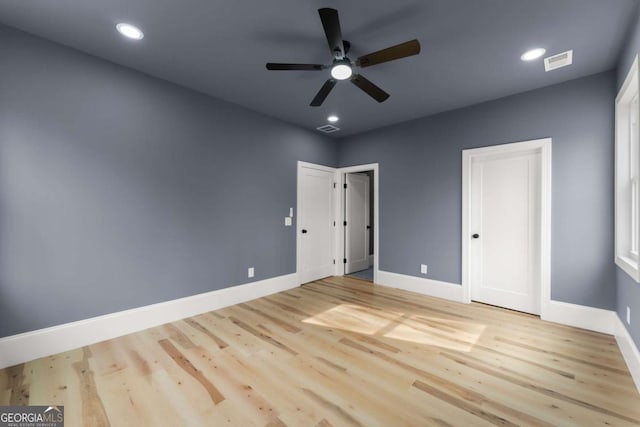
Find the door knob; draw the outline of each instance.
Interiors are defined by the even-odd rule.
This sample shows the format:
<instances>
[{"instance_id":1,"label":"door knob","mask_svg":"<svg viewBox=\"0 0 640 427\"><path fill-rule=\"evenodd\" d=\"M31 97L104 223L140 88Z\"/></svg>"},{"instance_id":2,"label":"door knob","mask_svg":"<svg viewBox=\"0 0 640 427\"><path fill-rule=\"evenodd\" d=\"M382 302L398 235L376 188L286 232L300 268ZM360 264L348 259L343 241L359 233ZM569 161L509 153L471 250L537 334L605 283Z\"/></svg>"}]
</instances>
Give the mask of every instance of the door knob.
<instances>
[{"instance_id":1,"label":"door knob","mask_svg":"<svg viewBox=\"0 0 640 427\"><path fill-rule=\"evenodd\" d=\"M472 235L472 238L477 239L480 237L479 234L476 233Z\"/></svg>"},{"instance_id":2,"label":"door knob","mask_svg":"<svg viewBox=\"0 0 640 427\"><path fill-rule=\"evenodd\" d=\"M305 229L303 229L301 230L302 234L306 234L308 231Z\"/></svg>"}]
</instances>

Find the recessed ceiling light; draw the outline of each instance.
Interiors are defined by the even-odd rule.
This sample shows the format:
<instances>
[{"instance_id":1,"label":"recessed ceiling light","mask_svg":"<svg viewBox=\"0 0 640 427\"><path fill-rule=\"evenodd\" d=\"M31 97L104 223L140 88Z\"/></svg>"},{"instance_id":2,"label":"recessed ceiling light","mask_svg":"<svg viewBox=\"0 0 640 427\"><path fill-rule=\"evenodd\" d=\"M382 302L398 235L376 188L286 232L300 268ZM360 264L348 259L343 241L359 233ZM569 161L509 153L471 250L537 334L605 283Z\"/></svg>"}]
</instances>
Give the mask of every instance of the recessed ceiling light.
<instances>
[{"instance_id":1,"label":"recessed ceiling light","mask_svg":"<svg viewBox=\"0 0 640 427\"><path fill-rule=\"evenodd\" d=\"M339 117L335 115L330 115L327 119L329 122L334 123L338 121L339 121Z\"/></svg>"},{"instance_id":2,"label":"recessed ceiling light","mask_svg":"<svg viewBox=\"0 0 640 427\"><path fill-rule=\"evenodd\" d=\"M542 48L536 48L530 50L526 52L521 56L521 60L524 61L532 61L541 57L546 53L546 49Z\"/></svg>"},{"instance_id":3,"label":"recessed ceiling light","mask_svg":"<svg viewBox=\"0 0 640 427\"><path fill-rule=\"evenodd\" d=\"M138 40L142 39L144 36L143 32L137 27L127 23L119 23L116 27L118 31L124 36L131 39Z\"/></svg>"}]
</instances>

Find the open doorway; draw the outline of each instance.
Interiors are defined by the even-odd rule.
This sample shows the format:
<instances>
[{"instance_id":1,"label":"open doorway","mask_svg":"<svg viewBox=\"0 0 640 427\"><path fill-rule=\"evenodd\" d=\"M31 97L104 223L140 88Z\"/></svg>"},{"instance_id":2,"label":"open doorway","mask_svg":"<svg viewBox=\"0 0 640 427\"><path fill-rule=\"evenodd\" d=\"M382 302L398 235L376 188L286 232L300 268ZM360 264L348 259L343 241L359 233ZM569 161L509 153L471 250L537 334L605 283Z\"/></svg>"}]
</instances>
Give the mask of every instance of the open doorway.
<instances>
[{"instance_id":1,"label":"open doorway","mask_svg":"<svg viewBox=\"0 0 640 427\"><path fill-rule=\"evenodd\" d=\"M343 173L344 241L344 274L372 282L374 281L374 255L375 249L374 216L374 204L375 173L373 169L354 172Z\"/></svg>"},{"instance_id":2,"label":"open doorway","mask_svg":"<svg viewBox=\"0 0 640 427\"><path fill-rule=\"evenodd\" d=\"M351 166L337 169L299 161L297 181L297 208L298 212L296 246L296 273L301 284L332 275L339 276L358 273L361 278L377 283L379 272L379 164L375 163L363 165ZM348 273L345 268L348 261L356 258L347 254L346 229L348 225L346 214L346 194L347 174L356 173L367 177L369 196L362 199L368 201L368 207L363 206L359 229L365 231L364 235L368 242L358 245L362 249L360 259L364 258L366 263ZM355 226L357 221L351 219L351 225Z\"/></svg>"}]
</instances>

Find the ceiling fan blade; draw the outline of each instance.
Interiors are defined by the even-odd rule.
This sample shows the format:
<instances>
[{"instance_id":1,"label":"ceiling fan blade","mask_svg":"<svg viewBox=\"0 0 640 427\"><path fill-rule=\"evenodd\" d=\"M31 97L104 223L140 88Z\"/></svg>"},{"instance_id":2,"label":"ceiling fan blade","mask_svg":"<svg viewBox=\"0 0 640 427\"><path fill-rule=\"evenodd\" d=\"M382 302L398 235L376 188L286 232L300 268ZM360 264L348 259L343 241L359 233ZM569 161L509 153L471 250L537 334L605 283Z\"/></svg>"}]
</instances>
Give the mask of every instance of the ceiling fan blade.
<instances>
[{"instance_id":1,"label":"ceiling fan blade","mask_svg":"<svg viewBox=\"0 0 640 427\"><path fill-rule=\"evenodd\" d=\"M324 65L318 64L302 64L280 63L267 63L265 67L269 70L290 70L313 71L318 71L324 69Z\"/></svg>"},{"instance_id":2,"label":"ceiling fan blade","mask_svg":"<svg viewBox=\"0 0 640 427\"><path fill-rule=\"evenodd\" d=\"M351 79L351 82L362 90L377 101L380 102L384 102L390 95L361 75L357 74Z\"/></svg>"},{"instance_id":3,"label":"ceiling fan blade","mask_svg":"<svg viewBox=\"0 0 640 427\"><path fill-rule=\"evenodd\" d=\"M338 13L337 10L330 8L322 8L318 10L324 30L332 55L338 59L342 59L345 55L344 47Z\"/></svg>"},{"instance_id":4,"label":"ceiling fan blade","mask_svg":"<svg viewBox=\"0 0 640 427\"><path fill-rule=\"evenodd\" d=\"M324 101L335 85L337 81L333 79L328 79L321 88L311 102L310 106L316 107L321 106Z\"/></svg>"},{"instance_id":5,"label":"ceiling fan blade","mask_svg":"<svg viewBox=\"0 0 640 427\"><path fill-rule=\"evenodd\" d=\"M357 63L360 67L366 67L403 58L406 57L416 55L420 53L420 45L419 40L415 39L388 48L367 54L358 58Z\"/></svg>"}]
</instances>

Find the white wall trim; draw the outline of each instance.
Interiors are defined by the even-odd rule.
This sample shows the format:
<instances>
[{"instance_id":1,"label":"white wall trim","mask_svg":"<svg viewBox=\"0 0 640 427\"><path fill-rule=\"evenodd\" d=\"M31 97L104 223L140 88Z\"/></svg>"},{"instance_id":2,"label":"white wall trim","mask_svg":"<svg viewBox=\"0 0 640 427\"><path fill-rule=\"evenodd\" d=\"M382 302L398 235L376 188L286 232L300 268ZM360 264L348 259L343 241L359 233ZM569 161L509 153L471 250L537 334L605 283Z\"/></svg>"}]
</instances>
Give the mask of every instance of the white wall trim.
<instances>
[{"instance_id":1,"label":"white wall trim","mask_svg":"<svg viewBox=\"0 0 640 427\"><path fill-rule=\"evenodd\" d=\"M466 150L462 150L462 282L463 302L470 303L471 299L471 272L469 267L470 257L470 223L471 169L474 158L482 156L533 150L539 150L541 154L541 220L540 251L541 268L540 275L540 313L544 315L544 310L551 300L550 283L551 243L551 211L552 189L552 138L544 138L535 140L505 144Z\"/></svg>"},{"instance_id":2,"label":"white wall trim","mask_svg":"<svg viewBox=\"0 0 640 427\"><path fill-rule=\"evenodd\" d=\"M290 274L273 278L218 290L96 317L11 336L0 339L0 369L99 342L211 311L297 287L297 274Z\"/></svg>"},{"instance_id":3,"label":"white wall trim","mask_svg":"<svg viewBox=\"0 0 640 427\"><path fill-rule=\"evenodd\" d=\"M543 308L541 319L547 321L580 328L612 335L614 334L616 313L613 311L557 301L549 301Z\"/></svg>"},{"instance_id":4,"label":"white wall trim","mask_svg":"<svg viewBox=\"0 0 640 427\"><path fill-rule=\"evenodd\" d=\"M628 188L630 184L629 171L629 160L634 159L631 153L631 140L629 136L630 105L632 100L638 93L640 86L640 80L639 59L637 54L621 88L616 97L615 104L615 152L614 191L614 261L617 266L637 282L640 282L640 267L638 261L631 257L630 248L633 237L640 238L638 234L632 236L631 214L634 210L630 208L631 202L628 198ZM636 111L636 120L639 118ZM640 234L640 229L635 231Z\"/></svg>"},{"instance_id":5,"label":"white wall trim","mask_svg":"<svg viewBox=\"0 0 640 427\"><path fill-rule=\"evenodd\" d=\"M541 319L547 321L612 335L616 332L615 321L618 317L614 311L556 301L549 301ZM382 271L379 271L379 280L376 284L405 290L453 301L465 303L462 286L452 283Z\"/></svg>"},{"instance_id":6,"label":"white wall trim","mask_svg":"<svg viewBox=\"0 0 640 427\"><path fill-rule=\"evenodd\" d=\"M6 337L0 339L0 369L54 354L60 353L182 319L294 288L299 284L295 273L277 277L132 309ZM638 390L640 393L640 352L617 314L612 311L550 300L542 319L548 321L614 335ZM377 284L458 302L463 302L462 286L456 284L383 271L379 271Z\"/></svg>"},{"instance_id":7,"label":"white wall trim","mask_svg":"<svg viewBox=\"0 0 640 427\"><path fill-rule=\"evenodd\" d=\"M640 393L640 353L632 338L621 319L615 314L615 338L636 386L636 387Z\"/></svg>"},{"instance_id":8,"label":"white wall trim","mask_svg":"<svg viewBox=\"0 0 640 427\"><path fill-rule=\"evenodd\" d=\"M385 286L404 290L414 292L425 295L458 302L462 302L462 287L457 284L429 279L405 275L383 271L378 271L377 279L374 283Z\"/></svg>"},{"instance_id":9,"label":"white wall trim","mask_svg":"<svg viewBox=\"0 0 640 427\"><path fill-rule=\"evenodd\" d=\"M628 331L618 316L616 312L608 310L556 301L549 301L541 319L547 321L607 334L614 335L637 389L640 393L640 353ZM463 302L463 294L461 285L383 271L379 271L379 285L400 289L458 302Z\"/></svg>"}]
</instances>

